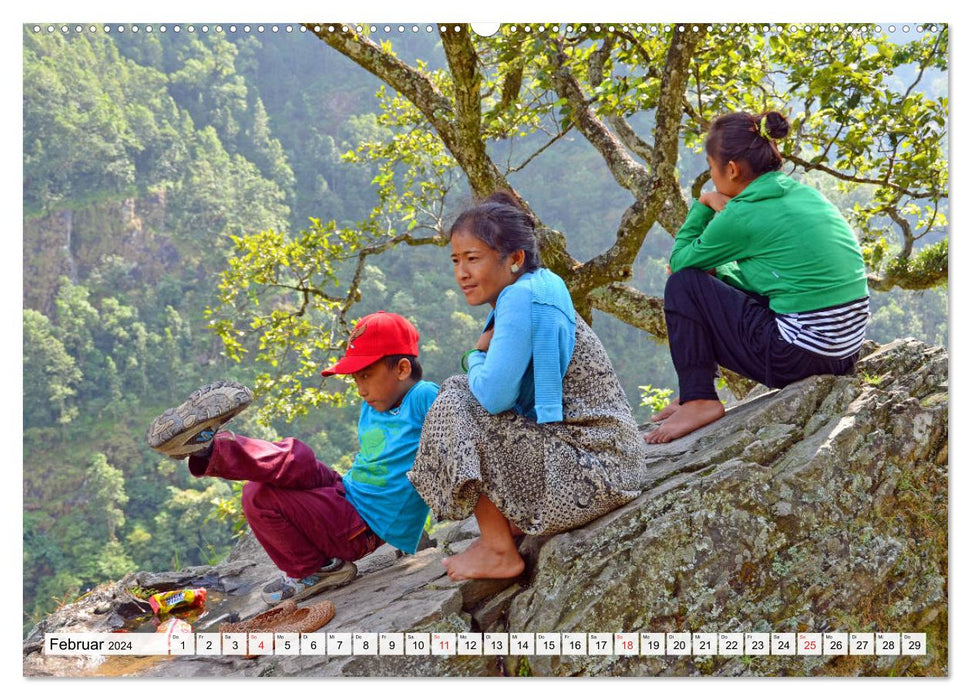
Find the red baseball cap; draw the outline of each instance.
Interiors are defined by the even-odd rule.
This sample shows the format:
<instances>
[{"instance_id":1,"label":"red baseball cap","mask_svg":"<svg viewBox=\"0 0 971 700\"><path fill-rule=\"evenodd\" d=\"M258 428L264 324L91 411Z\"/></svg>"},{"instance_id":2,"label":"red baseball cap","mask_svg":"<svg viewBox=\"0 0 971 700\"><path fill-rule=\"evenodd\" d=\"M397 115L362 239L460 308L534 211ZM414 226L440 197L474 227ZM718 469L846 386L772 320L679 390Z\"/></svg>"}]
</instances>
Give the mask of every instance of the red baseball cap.
<instances>
[{"instance_id":1,"label":"red baseball cap","mask_svg":"<svg viewBox=\"0 0 971 700\"><path fill-rule=\"evenodd\" d=\"M417 356L419 335L415 327L405 318L397 314L380 311L364 317L358 321L348 340L348 345L343 358L335 364L321 372L324 377L338 374L354 374L384 357L394 355L406 355Z\"/></svg>"}]
</instances>

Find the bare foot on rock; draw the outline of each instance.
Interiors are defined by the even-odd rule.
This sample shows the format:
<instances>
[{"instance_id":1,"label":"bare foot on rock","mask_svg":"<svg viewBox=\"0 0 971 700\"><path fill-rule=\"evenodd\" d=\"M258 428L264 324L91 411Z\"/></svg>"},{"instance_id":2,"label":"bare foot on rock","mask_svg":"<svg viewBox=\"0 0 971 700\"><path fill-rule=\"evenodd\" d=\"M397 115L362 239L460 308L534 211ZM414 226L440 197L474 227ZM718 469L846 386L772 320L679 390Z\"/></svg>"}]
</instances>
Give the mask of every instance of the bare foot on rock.
<instances>
[{"instance_id":1,"label":"bare foot on rock","mask_svg":"<svg viewBox=\"0 0 971 700\"><path fill-rule=\"evenodd\" d=\"M489 547L479 537L466 550L457 555L443 559L442 563L451 579L455 581L470 579L500 579L513 578L520 575L525 568L525 564L516 547L506 550L499 550Z\"/></svg>"},{"instance_id":2,"label":"bare foot on rock","mask_svg":"<svg viewBox=\"0 0 971 700\"><path fill-rule=\"evenodd\" d=\"M670 417L681 408L678 397L675 397L666 407L659 412L651 416L650 420L654 422L659 422L667 419Z\"/></svg>"},{"instance_id":3,"label":"bare foot on rock","mask_svg":"<svg viewBox=\"0 0 971 700\"><path fill-rule=\"evenodd\" d=\"M666 443L690 433L721 418L725 412L724 407L719 400L694 400L684 403L666 422L643 437L648 444Z\"/></svg>"}]
</instances>

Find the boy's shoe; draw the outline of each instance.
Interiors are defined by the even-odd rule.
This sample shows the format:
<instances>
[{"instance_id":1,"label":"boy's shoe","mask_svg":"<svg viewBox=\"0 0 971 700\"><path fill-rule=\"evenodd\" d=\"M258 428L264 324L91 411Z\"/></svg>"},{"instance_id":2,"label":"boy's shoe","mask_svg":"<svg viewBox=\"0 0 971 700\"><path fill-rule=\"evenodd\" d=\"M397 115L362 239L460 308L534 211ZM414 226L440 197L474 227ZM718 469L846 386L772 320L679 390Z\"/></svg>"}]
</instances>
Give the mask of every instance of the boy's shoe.
<instances>
[{"instance_id":1,"label":"boy's shoe","mask_svg":"<svg viewBox=\"0 0 971 700\"><path fill-rule=\"evenodd\" d=\"M286 600L300 601L324 590L341 586L351 581L356 577L357 569L355 564L337 558L333 558L318 571L298 580L285 575L267 585L262 592L262 598L266 603L274 605Z\"/></svg>"},{"instance_id":2,"label":"boy's shoe","mask_svg":"<svg viewBox=\"0 0 971 700\"><path fill-rule=\"evenodd\" d=\"M229 381L216 381L195 391L179 406L165 411L152 422L146 436L149 445L154 449L175 459L181 459L208 448L217 431L250 404L253 398L252 391L244 385Z\"/></svg>"}]
</instances>

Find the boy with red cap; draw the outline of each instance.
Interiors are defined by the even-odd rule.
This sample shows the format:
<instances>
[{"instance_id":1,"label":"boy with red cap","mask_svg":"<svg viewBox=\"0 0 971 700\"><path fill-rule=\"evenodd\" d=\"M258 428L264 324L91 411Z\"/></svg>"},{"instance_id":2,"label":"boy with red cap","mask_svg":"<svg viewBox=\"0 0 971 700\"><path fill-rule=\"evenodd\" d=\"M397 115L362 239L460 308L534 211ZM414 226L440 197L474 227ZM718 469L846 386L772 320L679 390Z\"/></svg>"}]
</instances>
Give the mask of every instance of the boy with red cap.
<instances>
[{"instance_id":1,"label":"boy with red cap","mask_svg":"<svg viewBox=\"0 0 971 700\"><path fill-rule=\"evenodd\" d=\"M413 464L427 410L436 398L438 386L422 379L422 369L417 359L419 334L412 324L398 314L379 312L362 318L355 326L343 358L321 375L351 375L363 401L358 427L360 449L350 470L343 477L319 461L309 447L293 437L272 443L219 430L253 400L252 391L239 383L219 381L196 390L182 405L166 411L152 422L147 438L151 447L178 460L189 456L188 468L195 477L210 476L247 481L242 496L243 511L255 536L284 575L264 588L263 599L270 604L289 598L299 600L354 579L357 571L353 561L375 550L383 541L409 553L416 551L429 509L405 476Z\"/></svg>"}]
</instances>

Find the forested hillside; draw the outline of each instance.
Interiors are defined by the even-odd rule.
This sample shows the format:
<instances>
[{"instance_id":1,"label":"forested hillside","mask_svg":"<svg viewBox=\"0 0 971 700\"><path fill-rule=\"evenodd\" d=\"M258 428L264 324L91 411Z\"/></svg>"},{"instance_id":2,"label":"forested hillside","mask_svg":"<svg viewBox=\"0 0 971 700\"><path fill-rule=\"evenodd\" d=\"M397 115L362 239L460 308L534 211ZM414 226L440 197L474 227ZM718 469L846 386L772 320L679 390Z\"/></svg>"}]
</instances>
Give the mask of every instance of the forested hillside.
<instances>
[{"instance_id":1,"label":"forested hillside","mask_svg":"<svg viewBox=\"0 0 971 700\"><path fill-rule=\"evenodd\" d=\"M328 355L300 357L285 353L260 363L253 338L240 340L238 361L209 326L226 312L226 269L254 235L294 236L317 225L353 229L377 205L382 173L366 157L344 157L364 143L387 139L396 127L382 116L379 82L309 33L254 34L198 33L37 33L26 26L23 33L24 263L23 329L24 625L96 584L138 569L165 570L219 559L227 552L239 523L238 490L222 481L191 479L183 464L161 458L145 445L144 432L153 417L202 383L221 377L249 383L282 381L302 363L327 363ZM427 378L437 382L458 371L458 357L476 340L485 309L468 307L455 288L446 249L426 246L392 248L369 258L352 318L383 308L412 317L422 334L421 353ZM544 151L528 173L508 179L550 226L570 232L571 252L587 256L610 244L612 224L630 203L589 145L569 134ZM242 414L232 429L265 438L294 435L308 442L328 464L347 466L356 450L357 403L338 379L319 383L318 406L285 406ZM616 366L639 419L648 418L638 386L674 387L667 348L643 332L597 312L594 324ZM911 335L931 344L947 344L947 285L916 292L875 293L870 337L880 342ZM661 295L671 238L665 231L652 231L640 252L629 284L650 295ZM407 60L422 59L431 69L445 64L437 33L395 38L395 49ZM867 199L866 187L846 191L812 180L846 211ZM680 176L686 188L705 167L703 158L683 145ZM349 263L335 254L334 277L346 285Z\"/></svg>"}]
</instances>

